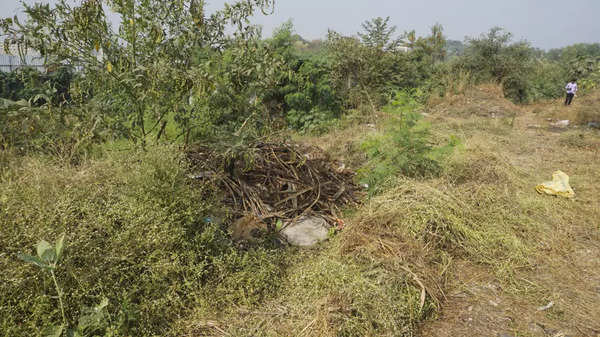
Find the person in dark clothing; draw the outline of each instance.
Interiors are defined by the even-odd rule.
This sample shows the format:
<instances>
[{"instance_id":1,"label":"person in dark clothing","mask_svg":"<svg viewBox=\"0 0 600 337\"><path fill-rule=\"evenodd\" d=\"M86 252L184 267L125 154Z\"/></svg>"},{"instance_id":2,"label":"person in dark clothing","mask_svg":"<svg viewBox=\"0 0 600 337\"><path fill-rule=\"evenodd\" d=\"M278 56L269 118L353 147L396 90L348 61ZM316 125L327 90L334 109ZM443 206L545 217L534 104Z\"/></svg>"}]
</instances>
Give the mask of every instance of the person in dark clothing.
<instances>
[{"instance_id":1,"label":"person in dark clothing","mask_svg":"<svg viewBox=\"0 0 600 337\"><path fill-rule=\"evenodd\" d=\"M565 105L570 105L578 89L576 79L573 79L572 81L567 84L565 88L567 93L565 103Z\"/></svg>"}]
</instances>

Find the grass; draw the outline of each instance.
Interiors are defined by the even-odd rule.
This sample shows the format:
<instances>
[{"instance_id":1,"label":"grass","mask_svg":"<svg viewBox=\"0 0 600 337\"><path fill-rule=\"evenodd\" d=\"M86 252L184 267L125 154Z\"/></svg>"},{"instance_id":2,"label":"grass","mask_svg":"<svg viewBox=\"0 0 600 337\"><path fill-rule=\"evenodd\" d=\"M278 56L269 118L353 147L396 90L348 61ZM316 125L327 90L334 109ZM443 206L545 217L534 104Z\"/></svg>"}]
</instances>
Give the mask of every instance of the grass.
<instances>
[{"instance_id":1,"label":"grass","mask_svg":"<svg viewBox=\"0 0 600 337\"><path fill-rule=\"evenodd\" d=\"M437 125L441 135L450 132L462 134L465 149L448 167L446 178L450 181L435 183L466 204L461 210L470 210L460 219L468 219L477 214L477 226L469 228L465 243L470 256L462 257L459 276L449 287L450 292L467 294L466 299L453 297L444 310L445 320L433 323L422 332L426 336L438 336L472 334L491 335L508 331L517 335L531 336L531 324L541 324L567 334L592 334L599 326L590 323L600 311L599 305L592 305L589 299L597 295L586 283L598 283L598 266L588 264L590 256L600 256L600 251L596 241L599 227L595 221L600 215L597 199L598 189L594 182L598 179L597 159L599 135L596 131L576 128L563 132L528 128L533 124L544 125L560 106L556 107L547 103L520 108L513 125L499 123L493 118L483 116L464 119L443 104L432 109L432 119L451 122ZM559 169L568 173L578 196L575 201L539 196L532 191L535 184L550 179L552 172ZM503 104L489 96L485 101L471 102L477 106L497 106ZM556 306L546 315L535 310L553 300ZM502 310L490 308L489 301L504 303ZM473 319L470 331L461 319L466 316ZM491 284L502 291L479 291ZM506 316L513 317L511 324L501 321ZM592 255L582 259L578 256L582 251ZM460 110L471 109L461 104ZM495 309L499 317L492 317ZM466 307L476 308L471 312Z\"/></svg>"},{"instance_id":2,"label":"grass","mask_svg":"<svg viewBox=\"0 0 600 337\"><path fill-rule=\"evenodd\" d=\"M530 107L535 111L543 111L545 117L557 120L569 120L576 125L586 126L590 122L600 123L600 110L599 106L600 102L600 91L598 90L576 97L571 106L563 106L564 98L534 104Z\"/></svg>"},{"instance_id":3,"label":"grass","mask_svg":"<svg viewBox=\"0 0 600 337\"><path fill-rule=\"evenodd\" d=\"M427 109L434 145L440 145L453 134L461 143L443 162L438 175L423 177L393 176L379 193L365 200L363 205L342 215L347 227L328 242L312 250L276 249L260 243L240 250L224 227L203 222L206 215L228 218L210 186L189 184L183 159L175 147L155 146L145 153L110 145L75 166L33 155L21 157L7 153L0 179L0 269L0 329L6 335L32 335L58 318L54 288L42 272L17 260L16 253L27 253L40 238L53 241L65 231L68 236L62 271L57 274L65 292L67 320L74 321L83 305L95 305L104 297L109 298L109 312L119 335L214 336L437 336L492 335L507 331L518 336L535 336L530 327L532 322L570 334L592 335L600 328L594 318L600 315L596 289L600 284L600 210L598 203L600 172L598 168L600 133L582 128L558 132L542 128L530 129L527 125L546 123L556 112L550 103L519 107L503 99L493 86L485 86L429 104ZM358 168L369 159L359 147L366 137L386 131L381 119L373 125L356 122L318 137L301 136L297 140L319 145L352 168ZM570 175L577 199L569 200L538 195L533 188L559 168ZM551 300L556 305L544 313L536 310ZM466 317L473 318L473 325L465 324Z\"/></svg>"},{"instance_id":4,"label":"grass","mask_svg":"<svg viewBox=\"0 0 600 337\"><path fill-rule=\"evenodd\" d=\"M120 322L119 335L168 335L174 333L171 326L179 317L184 316L194 307L213 313L232 303L256 303L276 291L280 277L283 254L259 247L244 251L237 250L224 229L200 220L219 211L208 196L213 195L209 186L191 186L187 178L184 162L176 149L171 147L156 147L147 152L107 153L105 157L77 166L46 161L42 158L28 158L4 171L0 185L0 244L3 248L0 263L3 271L0 282L0 330L9 335L30 335L45 326L51 325L57 316L53 288L42 272L15 259L18 253L29 253L32 246L42 238L53 240L62 233L66 233L67 246L62 270L57 275L65 293L67 319L73 323L81 306L96 304L104 297L109 298L112 320Z\"/></svg>"}]
</instances>

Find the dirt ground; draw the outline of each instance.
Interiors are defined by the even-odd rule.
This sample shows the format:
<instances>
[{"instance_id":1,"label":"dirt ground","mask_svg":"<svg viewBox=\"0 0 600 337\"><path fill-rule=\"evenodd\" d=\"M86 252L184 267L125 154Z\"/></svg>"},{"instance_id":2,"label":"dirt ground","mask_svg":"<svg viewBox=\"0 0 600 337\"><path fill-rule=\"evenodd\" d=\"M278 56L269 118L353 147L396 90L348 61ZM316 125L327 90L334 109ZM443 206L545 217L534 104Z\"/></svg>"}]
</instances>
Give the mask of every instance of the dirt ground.
<instances>
[{"instance_id":1,"label":"dirt ground","mask_svg":"<svg viewBox=\"0 0 600 337\"><path fill-rule=\"evenodd\" d=\"M463 132L467 146L480 146L494 150L527 176L539 182L549 180L553 171L561 169L571 177L571 184L577 194L572 209L564 210L570 215L560 219L548 219L551 229L536 234L539 245L533 258L535 268L518 269L512 277L520 283L519 290L509 289L511 285L499 281L490 269L467 261L461 261L456 264L456 277L449 287L446 300L439 316L422 325L420 333L424 337L487 336L507 337L512 336L587 336L596 337L600 335L600 130L572 125L566 128L558 128L550 125L557 120L569 118L576 107L562 107L558 101L533 106L515 107L514 116L480 116L493 124L495 119L500 123L513 124L505 133L490 134L488 130L479 130L475 127L468 127L464 117L456 118L456 130ZM446 117L432 116L433 123L445 123ZM532 185L530 190L521 193L535 193Z\"/></svg>"},{"instance_id":2,"label":"dirt ground","mask_svg":"<svg viewBox=\"0 0 600 337\"><path fill-rule=\"evenodd\" d=\"M286 272L279 294L263 305L260 311L247 313L240 308L215 319L214 336L394 336L453 337L465 336L521 337L600 337L600 130L588 127L580 117L578 103L590 119L600 116L597 105L591 99L579 100L570 108L563 107L559 101L527 106L517 106L503 98L501 87L491 85L475 88L465 94L444 98L427 106L424 112L433 134L432 141L442 146L451 136L460 140L446 164L442 176L429 178L401 178L389 189L348 213L345 219L346 228L318 250L299 252ZM320 147L332 157L352 168L360 167L366 159L360 145L365 136L384 130L385 114L375 118L351 123L320 136L300 136L300 143ZM535 185L549 180L557 169L569 175L575 198L569 199L537 194ZM567 128L556 127L551 124L564 119L573 120Z\"/></svg>"}]
</instances>

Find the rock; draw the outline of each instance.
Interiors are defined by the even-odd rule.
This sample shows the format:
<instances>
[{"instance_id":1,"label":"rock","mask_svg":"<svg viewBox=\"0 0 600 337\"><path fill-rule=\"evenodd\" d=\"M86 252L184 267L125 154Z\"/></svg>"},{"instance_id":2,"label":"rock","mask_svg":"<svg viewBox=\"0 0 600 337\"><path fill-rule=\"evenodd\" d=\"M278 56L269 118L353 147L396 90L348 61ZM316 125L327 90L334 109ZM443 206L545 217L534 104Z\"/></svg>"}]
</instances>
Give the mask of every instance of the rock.
<instances>
[{"instance_id":1,"label":"rock","mask_svg":"<svg viewBox=\"0 0 600 337\"><path fill-rule=\"evenodd\" d=\"M590 128L600 129L600 122L590 122L586 125Z\"/></svg>"},{"instance_id":2,"label":"rock","mask_svg":"<svg viewBox=\"0 0 600 337\"><path fill-rule=\"evenodd\" d=\"M565 128L569 126L570 125L570 121L568 120L561 120L550 124L551 126L561 128Z\"/></svg>"},{"instance_id":3,"label":"rock","mask_svg":"<svg viewBox=\"0 0 600 337\"><path fill-rule=\"evenodd\" d=\"M299 219L295 222L289 224L282 229L281 234L291 245L303 247L310 247L315 245L328 239L329 233L329 225L322 217L306 216Z\"/></svg>"}]
</instances>

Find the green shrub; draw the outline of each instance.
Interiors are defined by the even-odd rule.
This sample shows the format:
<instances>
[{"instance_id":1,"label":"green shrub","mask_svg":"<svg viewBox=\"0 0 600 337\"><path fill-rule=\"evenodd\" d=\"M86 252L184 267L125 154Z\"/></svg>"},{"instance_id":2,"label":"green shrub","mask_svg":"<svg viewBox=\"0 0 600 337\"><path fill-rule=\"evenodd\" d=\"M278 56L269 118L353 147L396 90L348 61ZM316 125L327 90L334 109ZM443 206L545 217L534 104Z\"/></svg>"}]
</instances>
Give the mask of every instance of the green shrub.
<instances>
[{"instance_id":1,"label":"green shrub","mask_svg":"<svg viewBox=\"0 0 600 337\"><path fill-rule=\"evenodd\" d=\"M442 168L441 161L455 146L457 141L453 139L445 146L436 147L431 142L431 134L429 128L429 124L424 121L422 116L418 109L420 105L412 95L406 91L397 93L395 98L386 108L390 115L384 126L383 131L367 138L361 145L368 158L367 164L359 170L360 182L368 185L372 192L379 192L383 184L393 176L402 175L414 177L425 177L439 174Z\"/></svg>"},{"instance_id":2,"label":"green shrub","mask_svg":"<svg viewBox=\"0 0 600 337\"><path fill-rule=\"evenodd\" d=\"M531 75L530 86L531 100L536 101L542 99L552 99L564 96L564 87L566 83L567 73L564 67L559 64L558 62L541 60L536 63L533 74Z\"/></svg>"},{"instance_id":3,"label":"green shrub","mask_svg":"<svg viewBox=\"0 0 600 337\"><path fill-rule=\"evenodd\" d=\"M532 90L531 83L529 77L525 74L516 72L510 74L505 77L502 83L503 92L505 97L511 100L512 102L521 104L530 102L532 99Z\"/></svg>"},{"instance_id":4,"label":"green shrub","mask_svg":"<svg viewBox=\"0 0 600 337\"><path fill-rule=\"evenodd\" d=\"M11 151L21 155L27 153L34 152L52 155L55 159L68 162L76 162L81 157L90 152L93 145L110 138L115 132L108 127L108 121L102 120L102 114L94 107L90 105L82 108L68 107L52 107L46 104L41 107L36 107L33 100L27 101L22 100L17 102L0 99L0 151Z\"/></svg>"},{"instance_id":5,"label":"green shrub","mask_svg":"<svg viewBox=\"0 0 600 337\"><path fill-rule=\"evenodd\" d=\"M530 81L534 68L534 51L526 41L512 42L512 34L504 31L501 27L494 27L488 33L476 38L468 39L464 55L457 59L454 66L471 74L477 83L493 81L503 85L505 96L518 104L530 101Z\"/></svg>"},{"instance_id":6,"label":"green shrub","mask_svg":"<svg viewBox=\"0 0 600 337\"><path fill-rule=\"evenodd\" d=\"M333 86L330 73L331 69L327 59L318 56L301 59L293 53L293 26L289 23L278 30L271 42L279 53L286 59L290 71L281 78L280 89L270 94L272 99L282 105L284 115L289 127L302 131L322 131L327 123L341 115L341 100Z\"/></svg>"},{"instance_id":7,"label":"green shrub","mask_svg":"<svg viewBox=\"0 0 600 337\"><path fill-rule=\"evenodd\" d=\"M286 116L286 120L289 126L297 130L308 132L320 133L326 131L328 123L337 117L330 111L324 111L317 109L313 109L309 111L290 110Z\"/></svg>"},{"instance_id":8,"label":"green shrub","mask_svg":"<svg viewBox=\"0 0 600 337\"><path fill-rule=\"evenodd\" d=\"M29 100L38 95L44 94L55 104L60 104L70 100L70 85L74 75L71 69L65 65L57 68L44 74L33 68L27 67L17 69L11 72L0 72L0 98L16 101L21 100ZM45 102L43 99L40 104Z\"/></svg>"},{"instance_id":9,"label":"green shrub","mask_svg":"<svg viewBox=\"0 0 600 337\"><path fill-rule=\"evenodd\" d=\"M33 335L43 327L55 325L60 314L57 310L53 283L41 271L18 260L17 254L30 252L32 246L42 238L53 238L64 232L69 245L56 275L64 292L65 314L70 326L74 326L82 306L93 306L108 298L107 314L122 321L120 335L144 336L173 335L172 325L196 307L211 313L219 311L223 303L256 304L276 289L279 283L281 253L260 247L246 251L236 249L223 226L204 222L204 217L220 213L212 197L214 193L209 185L192 186L187 176L185 161L175 147L157 147L148 152L110 153L99 161L82 163L78 166L58 165L34 158L25 158L20 165L14 164L0 175L0 246L4 248L0 258L2 273L0 277L0 328L6 335Z\"/></svg>"}]
</instances>

